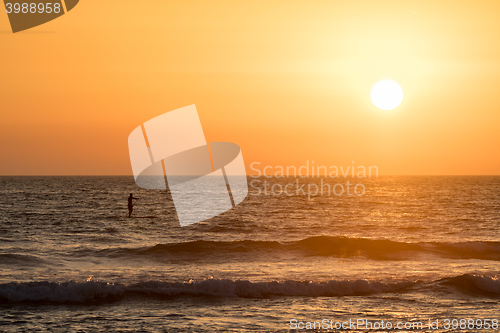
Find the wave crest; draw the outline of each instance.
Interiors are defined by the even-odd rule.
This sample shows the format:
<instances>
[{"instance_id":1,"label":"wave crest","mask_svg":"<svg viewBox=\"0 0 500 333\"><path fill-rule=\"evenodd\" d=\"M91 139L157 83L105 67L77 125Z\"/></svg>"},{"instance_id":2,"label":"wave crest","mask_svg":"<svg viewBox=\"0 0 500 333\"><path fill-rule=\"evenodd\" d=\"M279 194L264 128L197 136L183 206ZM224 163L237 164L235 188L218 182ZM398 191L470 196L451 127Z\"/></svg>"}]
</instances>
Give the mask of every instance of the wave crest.
<instances>
[{"instance_id":1,"label":"wave crest","mask_svg":"<svg viewBox=\"0 0 500 333\"><path fill-rule=\"evenodd\" d=\"M283 253L292 253L304 256L321 256L354 257L359 256L379 260L391 260L410 259L418 255L431 255L448 258L493 260L500 261L500 242L423 243L409 243L374 239L324 236L316 236L297 241L280 243L276 241L207 241L203 240L179 243L159 244L152 247L135 249L124 248L100 250L98 254L107 256L136 255L159 256L169 255L185 257L233 256L246 253L265 254L277 256Z\"/></svg>"},{"instance_id":2,"label":"wave crest","mask_svg":"<svg viewBox=\"0 0 500 333\"><path fill-rule=\"evenodd\" d=\"M23 302L50 303L96 303L117 301L127 297L163 298L168 297L187 296L196 297L201 296L255 298L264 298L274 296L296 296L319 297L354 296L371 294L402 293L410 290L418 291L420 286L424 292L428 291L428 282L415 281L386 282L362 280L332 280L325 282L297 281L283 281L253 282L246 280L208 279L201 281L176 282L150 281L127 285L106 283L97 281L77 282L73 281L61 283L55 282L33 282L0 284L0 303L19 303ZM454 287L457 291L496 297L500 296L500 281L496 277L468 274L446 278L430 282L437 289L441 289L443 285Z\"/></svg>"}]
</instances>

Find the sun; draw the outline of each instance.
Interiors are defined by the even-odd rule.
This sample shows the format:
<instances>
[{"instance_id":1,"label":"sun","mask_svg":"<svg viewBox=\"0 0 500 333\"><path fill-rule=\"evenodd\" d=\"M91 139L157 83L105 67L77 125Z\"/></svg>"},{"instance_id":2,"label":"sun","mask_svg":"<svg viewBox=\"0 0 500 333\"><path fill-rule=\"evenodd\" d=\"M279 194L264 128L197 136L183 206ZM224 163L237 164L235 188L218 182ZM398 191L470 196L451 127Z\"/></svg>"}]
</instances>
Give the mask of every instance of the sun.
<instances>
[{"instance_id":1,"label":"sun","mask_svg":"<svg viewBox=\"0 0 500 333\"><path fill-rule=\"evenodd\" d=\"M391 110L399 106L403 99L403 91L401 87L396 82L389 80L384 80L379 82L374 85L371 91L371 99L374 105L380 109L385 110Z\"/></svg>"}]
</instances>

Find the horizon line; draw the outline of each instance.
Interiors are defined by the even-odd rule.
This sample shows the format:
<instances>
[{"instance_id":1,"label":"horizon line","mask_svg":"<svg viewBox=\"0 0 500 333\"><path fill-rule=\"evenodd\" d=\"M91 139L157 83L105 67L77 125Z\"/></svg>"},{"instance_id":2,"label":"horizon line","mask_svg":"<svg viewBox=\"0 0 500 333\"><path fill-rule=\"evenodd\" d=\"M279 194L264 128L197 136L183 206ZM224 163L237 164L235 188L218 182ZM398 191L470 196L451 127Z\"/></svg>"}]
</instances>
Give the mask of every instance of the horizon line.
<instances>
[{"instance_id":1,"label":"horizon line","mask_svg":"<svg viewBox=\"0 0 500 333\"><path fill-rule=\"evenodd\" d=\"M335 179L336 178L362 178L371 179L380 177L409 176L421 177L430 176L445 176L449 177L458 176L462 177L469 176L485 177L500 176L500 174L389 174L379 175L375 177L354 177L350 176L346 177L342 175L335 177L330 177L327 175L314 175L306 174L308 175L286 176L282 176L278 177L269 175L269 176L260 175L260 176L249 174L244 175L247 176L252 176L268 178L321 178L323 177ZM5 175L0 175L0 177L134 177L134 175L112 174L92 174L88 175L82 174L38 174L34 175L28 174L3 174ZM173 176L208 176L206 175L170 175ZM241 174L236 176L242 176Z\"/></svg>"}]
</instances>

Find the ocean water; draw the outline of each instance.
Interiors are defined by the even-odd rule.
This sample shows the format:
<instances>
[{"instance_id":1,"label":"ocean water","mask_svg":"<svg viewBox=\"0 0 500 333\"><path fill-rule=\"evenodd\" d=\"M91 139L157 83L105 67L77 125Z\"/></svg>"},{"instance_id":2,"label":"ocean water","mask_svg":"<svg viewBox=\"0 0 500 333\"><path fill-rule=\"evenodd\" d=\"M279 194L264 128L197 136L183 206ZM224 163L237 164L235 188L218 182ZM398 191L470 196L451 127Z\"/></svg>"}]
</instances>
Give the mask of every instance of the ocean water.
<instances>
[{"instance_id":1,"label":"ocean water","mask_svg":"<svg viewBox=\"0 0 500 333\"><path fill-rule=\"evenodd\" d=\"M239 206L215 218L185 227L179 227L169 192L139 189L131 177L0 177L0 331L13 332L51 331L148 332L260 331L287 332L297 327L291 324L328 321L332 323L362 320L408 324L423 322L423 332L473 331L489 319L491 333L498 330L494 323L500 319L500 177L400 177L364 179L365 195L320 195L309 197L302 193L266 195L255 187L265 181L283 186L297 180L288 178L249 178L250 194ZM303 184L340 183L342 179L300 178ZM131 219L127 217L127 197L132 191L138 199ZM335 330L331 325L327 331L396 331L388 328L370 329L363 327ZM445 328L447 320L457 319L455 327ZM429 320L438 322L438 329L427 328ZM418 331L408 326L400 332ZM460 326L462 318L466 320L469 327Z\"/></svg>"}]
</instances>

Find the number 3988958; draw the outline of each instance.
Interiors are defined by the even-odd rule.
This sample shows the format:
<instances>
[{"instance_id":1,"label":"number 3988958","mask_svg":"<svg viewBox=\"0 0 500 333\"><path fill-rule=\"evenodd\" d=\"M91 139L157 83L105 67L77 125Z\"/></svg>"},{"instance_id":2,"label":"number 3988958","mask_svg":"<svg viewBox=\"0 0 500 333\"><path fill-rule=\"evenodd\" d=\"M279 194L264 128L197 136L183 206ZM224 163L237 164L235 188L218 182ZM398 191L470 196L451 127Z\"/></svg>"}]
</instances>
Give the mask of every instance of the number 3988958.
<instances>
[{"instance_id":1,"label":"number 3988958","mask_svg":"<svg viewBox=\"0 0 500 333\"><path fill-rule=\"evenodd\" d=\"M43 13L60 13L62 9L60 3L6 3L6 10L8 14L13 13L35 14L36 13L42 14Z\"/></svg>"}]
</instances>

